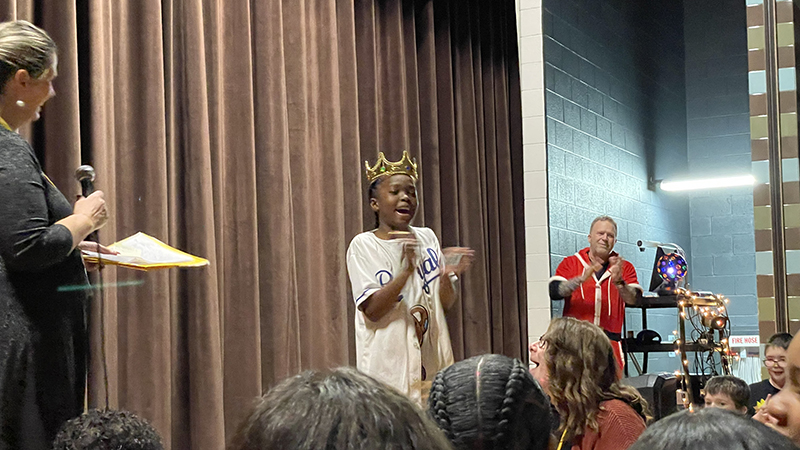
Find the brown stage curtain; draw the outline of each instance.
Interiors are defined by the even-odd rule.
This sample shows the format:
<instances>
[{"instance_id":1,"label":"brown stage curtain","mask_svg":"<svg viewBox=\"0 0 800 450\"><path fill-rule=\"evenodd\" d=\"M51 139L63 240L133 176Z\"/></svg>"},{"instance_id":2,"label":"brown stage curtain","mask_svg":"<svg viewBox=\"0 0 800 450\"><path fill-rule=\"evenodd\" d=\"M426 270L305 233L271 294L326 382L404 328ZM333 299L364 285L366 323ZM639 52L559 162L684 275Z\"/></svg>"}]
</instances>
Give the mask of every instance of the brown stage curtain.
<instances>
[{"instance_id":1,"label":"brown stage curtain","mask_svg":"<svg viewBox=\"0 0 800 450\"><path fill-rule=\"evenodd\" d=\"M521 120L514 1L343 0L90 0L85 2L21 0L0 0L2 17L30 19L50 32L61 47L57 96L47 104L43 119L27 132L44 160L46 170L68 197L79 192L71 174L81 161L94 165L114 215L100 237L108 243L142 231L212 261L206 269L141 272L110 268L102 273L108 287L91 308L93 351L90 380L90 404L102 405L106 394L102 357L105 348L110 406L136 411L153 422L173 449L221 449L255 397L283 378L304 369L354 363L353 304L346 276L345 251L351 238L375 222L366 200L363 160L373 161L380 149L396 160L406 148L420 161L422 206L415 221L435 229L444 246L461 245L477 249L477 261L462 282L463 298L449 317L456 358L489 352L526 357L526 297L524 265Z\"/></svg>"}]
</instances>

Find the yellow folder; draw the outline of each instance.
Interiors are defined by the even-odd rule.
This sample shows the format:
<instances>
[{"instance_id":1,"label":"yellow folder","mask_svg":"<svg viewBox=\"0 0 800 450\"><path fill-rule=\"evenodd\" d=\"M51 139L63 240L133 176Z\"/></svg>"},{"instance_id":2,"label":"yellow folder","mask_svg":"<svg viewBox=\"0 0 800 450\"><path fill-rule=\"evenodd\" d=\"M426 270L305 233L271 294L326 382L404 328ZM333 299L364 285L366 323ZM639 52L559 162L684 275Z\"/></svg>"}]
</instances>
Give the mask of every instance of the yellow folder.
<instances>
[{"instance_id":1,"label":"yellow folder","mask_svg":"<svg viewBox=\"0 0 800 450\"><path fill-rule=\"evenodd\" d=\"M116 265L141 270L148 270L179 267L198 267L210 265L209 260L189 254L174 248L142 232L139 232L131 236L108 246L108 248L120 253L116 255L108 254L99 254L94 251L82 251L82 255L85 261L94 263L101 262L108 265Z\"/></svg>"}]
</instances>

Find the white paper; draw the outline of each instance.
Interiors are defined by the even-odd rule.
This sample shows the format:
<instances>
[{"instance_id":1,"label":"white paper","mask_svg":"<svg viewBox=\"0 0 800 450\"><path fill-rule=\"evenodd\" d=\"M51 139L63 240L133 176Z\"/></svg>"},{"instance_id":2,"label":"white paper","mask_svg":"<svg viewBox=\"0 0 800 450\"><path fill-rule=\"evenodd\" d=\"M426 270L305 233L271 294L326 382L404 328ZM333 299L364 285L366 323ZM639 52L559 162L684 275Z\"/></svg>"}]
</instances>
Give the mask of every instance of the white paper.
<instances>
[{"instance_id":1,"label":"white paper","mask_svg":"<svg viewBox=\"0 0 800 450\"><path fill-rule=\"evenodd\" d=\"M87 256L101 259L104 261L132 264L170 264L190 262L194 259L182 253L176 252L162 246L151 238L141 233L138 233L128 238L115 244L111 248L119 252L119 255L107 254L98 254L97 252L84 250L82 253Z\"/></svg>"}]
</instances>

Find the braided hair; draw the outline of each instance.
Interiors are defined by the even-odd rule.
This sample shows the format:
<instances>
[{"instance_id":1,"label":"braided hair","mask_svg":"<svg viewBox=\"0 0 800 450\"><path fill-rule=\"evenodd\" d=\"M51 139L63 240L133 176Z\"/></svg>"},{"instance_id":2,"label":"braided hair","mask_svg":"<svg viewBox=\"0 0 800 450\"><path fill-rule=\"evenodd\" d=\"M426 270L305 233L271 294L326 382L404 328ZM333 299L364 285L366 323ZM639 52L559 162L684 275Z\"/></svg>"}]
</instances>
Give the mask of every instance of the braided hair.
<instances>
[{"instance_id":1,"label":"braided hair","mask_svg":"<svg viewBox=\"0 0 800 450\"><path fill-rule=\"evenodd\" d=\"M432 383L431 389L428 401L429 405L429 409L432 417L439 427L452 442L453 438L452 429L447 409L448 398L448 394L445 383L444 370L437 373Z\"/></svg>"},{"instance_id":2,"label":"braided hair","mask_svg":"<svg viewBox=\"0 0 800 450\"><path fill-rule=\"evenodd\" d=\"M378 199L378 187L385 177L378 177L370 183L368 190L368 197L367 199L369 204L373 198ZM380 221L379 214L377 211L374 212L375 222L374 228L378 228L380 225Z\"/></svg>"},{"instance_id":3,"label":"braided hair","mask_svg":"<svg viewBox=\"0 0 800 450\"><path fill-rule=\"evenodd\" d=\"M546 396L539 385L520 361L501 355L492 354L473 357L455 364L439 372L433 381L429 398L429 413L457 449L493 449L534 450L547 448L550 428L550 407Z\"/></svg>"}]
</instances>

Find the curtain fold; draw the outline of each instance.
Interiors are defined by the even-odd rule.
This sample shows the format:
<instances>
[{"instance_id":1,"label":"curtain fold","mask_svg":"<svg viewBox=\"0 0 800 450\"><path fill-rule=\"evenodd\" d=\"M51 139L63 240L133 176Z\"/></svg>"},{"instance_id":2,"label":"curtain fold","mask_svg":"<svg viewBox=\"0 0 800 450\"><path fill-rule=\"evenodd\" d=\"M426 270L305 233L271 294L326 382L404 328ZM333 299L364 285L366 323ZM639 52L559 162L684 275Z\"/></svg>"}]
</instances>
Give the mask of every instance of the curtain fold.
<instances>
[{"instance_id":1,"label":"curtain fold","mask_svg":"<svg viewBox=\"0 0 800 450\"><path fill-rule=\"evenodd\" d=\"M362 164L382 151L392 160L408 149L421 165L421 205L414 223L434 229L444 246L459 245L475 248L478 259L461 281L462 299L447 316L457 359L491 351L525 359L527 329L522 186L522 142L514 2L423 0L274 0L234 2L218 0L93 0L83 3L2 0L0 14L33 20L51 33L61 47L57 96L46 105L42 119L27 132L44 158L47 172L68 197L79 192L72 173L80 162L94 164L98 174L96 186L105 191L113 216L100 235L107 244L141 231L212 261L210 268L143 272L109 268L103 271L104 292L91 305L92 349L89 388L91 405L103 405L107 394L111 407L133 410L154 423L172 449L220 449L234 432L255 397L281 379L304 369L354 364L354 310L343 256L354 235L375 225L368 203Z\"/></svg>"}]
</instances>

